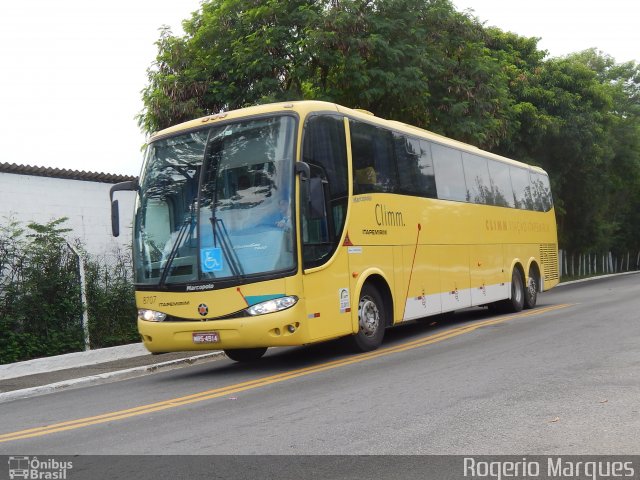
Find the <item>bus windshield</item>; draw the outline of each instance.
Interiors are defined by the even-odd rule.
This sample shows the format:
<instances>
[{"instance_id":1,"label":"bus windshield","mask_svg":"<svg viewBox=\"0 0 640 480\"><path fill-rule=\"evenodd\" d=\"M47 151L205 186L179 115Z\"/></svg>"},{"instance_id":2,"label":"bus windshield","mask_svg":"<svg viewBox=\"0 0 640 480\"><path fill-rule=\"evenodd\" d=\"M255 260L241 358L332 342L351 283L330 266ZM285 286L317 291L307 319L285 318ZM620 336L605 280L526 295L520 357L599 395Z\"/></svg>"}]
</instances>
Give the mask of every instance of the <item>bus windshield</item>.
<instances>
[{"instance_id":1,"label":"bus windshield","mask_svg":"<svg viewBox=\"0 0 640 480\"><path fill-rule=\"evenodd\" d=\"M290 270L295 266L292 213L294 143L296 122L292 116L277 116L216 125L209 128L158 140L149 146L141 179L136 208L134 250L135 280L137 284L158 285L188 283L221 279L242 281L246 276L267 274Z\"/></svg>"}]
</instances>

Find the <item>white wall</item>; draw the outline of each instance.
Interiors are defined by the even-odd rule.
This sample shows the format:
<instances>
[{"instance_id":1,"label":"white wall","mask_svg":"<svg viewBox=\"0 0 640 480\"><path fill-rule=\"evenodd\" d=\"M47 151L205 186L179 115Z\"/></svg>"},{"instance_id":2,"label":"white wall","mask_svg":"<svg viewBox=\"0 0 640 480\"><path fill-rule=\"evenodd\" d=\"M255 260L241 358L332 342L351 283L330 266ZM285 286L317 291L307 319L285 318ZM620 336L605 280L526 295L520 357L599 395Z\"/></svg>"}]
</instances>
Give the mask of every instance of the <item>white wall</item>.
<instances>
[{"instance_id":1,"label":"white wall","mask_svg":"<svg viewBox=\"0 0 640 480\"><path fill-rule=\"evenodd\" d=\"M32 221L43 224L61 217L70 218L62 225L73 230L66 235L69 240L80 239L88 253L95 255L110 255L117 247L129 249L131 245L131 228L133 213L134 192L115 192L114 197L120 202L120 237L112 238L109 193L112 184L80 180L74 180L6 173L0 173L0 223L6 224L5 217L11 217L25 224Z\"/></svg>"}]
</instances>

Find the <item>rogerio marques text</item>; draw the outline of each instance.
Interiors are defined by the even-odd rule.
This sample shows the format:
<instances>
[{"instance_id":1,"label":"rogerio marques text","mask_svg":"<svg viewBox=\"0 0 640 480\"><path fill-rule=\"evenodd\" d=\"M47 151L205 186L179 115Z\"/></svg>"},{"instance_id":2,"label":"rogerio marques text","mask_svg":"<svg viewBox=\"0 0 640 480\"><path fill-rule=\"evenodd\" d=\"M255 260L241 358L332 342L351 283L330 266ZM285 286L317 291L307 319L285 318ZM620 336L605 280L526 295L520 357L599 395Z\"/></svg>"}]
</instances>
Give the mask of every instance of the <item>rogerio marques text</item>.
<instances>
[{"instance_id":1,"label":"rogerio marques text","mask_svg":"<svg viewBox=\"0 0 640 480\"><path fill-rule=\"evenodd\" d=\"M538 459L531 459L524 457L518 460L505 459L500 461L494 457L464 457L463 473L464 477L472 479L487 478L498 480L509 479L525 480L530 479L552 479L561 478L587 480L605 480L619 478L632 478L636 476L637 467L632 459L615 457L610 460L600 456L592 459L584 456L571 458L555 456Z\"/></svg>"}]
</instances>

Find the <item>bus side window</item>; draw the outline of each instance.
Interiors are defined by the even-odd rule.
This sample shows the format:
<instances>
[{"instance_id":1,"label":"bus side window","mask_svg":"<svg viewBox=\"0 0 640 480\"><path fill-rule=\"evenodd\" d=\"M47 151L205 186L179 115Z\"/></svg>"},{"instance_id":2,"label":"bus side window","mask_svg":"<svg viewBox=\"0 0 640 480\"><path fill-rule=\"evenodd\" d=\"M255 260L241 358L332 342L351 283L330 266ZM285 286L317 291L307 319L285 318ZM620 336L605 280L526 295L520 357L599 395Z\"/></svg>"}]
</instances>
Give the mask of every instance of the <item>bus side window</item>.
<instances>
[{"instance_id":1,"label":"bus side window","mask_svg":"<svg viewBox=\"0 0 640 480\"><path fill-rule=\"evenodd\" d=\"M535 210L545 212L550 210L553 204L552 199L549 181L548 177L543 174L531 172L530 176L532 195Z\"/></svg>"},{"instance_id":2,"label":"bus side window","mask_svg":"<svg viewBox=\"0 0 640 480\"><path fill-rule=\"evenodd\" d=\"M510 166L511 181L513 188L515 207L521 209L528 209L533 210L533 202L530 182L529 171L523 168Z\"/></svg>"},{"instance_id":3,"label":"bus side window","mask_svg":"<svg viewBox=\"0 0 640 480\"><path fill-rule=\"evenodd\" d=\"M462 162L461 152L455 149L438 144L432 142L431 147L433 158L438 198L446 200L463 201L467 201L467 191L463 169Z\"/></svg>"},{"instance_id":4,"label":"bus side window","mask_svg":"<svg viewBox=\"0 0 640 480\"><path fill-rule=\"evenodd\" d=\"M488 163L492 193L495 205L506 207L514 207L514 198L509 171L509 164L489 159Z\"/></svg>"},{"instance_id":5,"label":"bus side window","mask_svg":"<svg viewBox=\"0 0 640 480\"><path fill-rule=\"evenodd\" d=\"M431 149L431 145L428 141L420 140L421 151L418 163L422 187L425 195L430 198L437 198L436 182L433 162Z\"/></svg>"},{"instance_id":6,"label":"bus side window","mask_svg":"<svg viewBox=\"0 0 640 480\"><path fill-rule=\"evenodd\" d=\"M435 180L429 144L420 140L395 133L394 137L396 148L396 155L398 170L398 176L399 182L398 189L399 193L435 198L436 194L435 187Z\"/></svg>"},{"instance_id":7,"label":"bus side window","mask_svg":"<svg viewBox=\"0 0 640 480\"><path fill-rule=\"evenodd\" d=\"M398 184L394 152L393 137L391 131L351 119L350 125L354 183L354 193L387 192L396 192Z\"/></svg>"},{"instance_id":8,"label":"bus side window","mask_svg":"<svg viewBox=\"0 0 640 480\"><path fill-rule=\"evenodd\" d=\"M494 201L489 174L487 159L483 157L463 152L462 154L465 177L467 189L467 201L474 203L493 205Z\"/></svg>"}]
</instances>

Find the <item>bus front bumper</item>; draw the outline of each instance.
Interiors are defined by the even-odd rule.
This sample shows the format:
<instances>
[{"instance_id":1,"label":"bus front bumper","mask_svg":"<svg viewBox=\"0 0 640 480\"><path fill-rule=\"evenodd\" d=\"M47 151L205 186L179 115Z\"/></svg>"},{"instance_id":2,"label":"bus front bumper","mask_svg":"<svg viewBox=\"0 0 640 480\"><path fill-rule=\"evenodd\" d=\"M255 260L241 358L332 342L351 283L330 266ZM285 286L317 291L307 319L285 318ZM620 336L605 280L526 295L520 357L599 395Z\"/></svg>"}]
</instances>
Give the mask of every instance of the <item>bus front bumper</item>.
<instances>
[{"instance_id":1,"label":"bus front bumper","mask_svg":"<svg viewBox=\"0 0 640 480\"><path fill-rule=\"evenodd\" d=\"M287 310L263 315L221 320L199 321L181 321L155 322L138 319L138 329L145 347L152 353L246 348L280 346L294 346L309 343L305 324L302 320L302 309L295 306Z\"/></svg>"}]
</instances>

